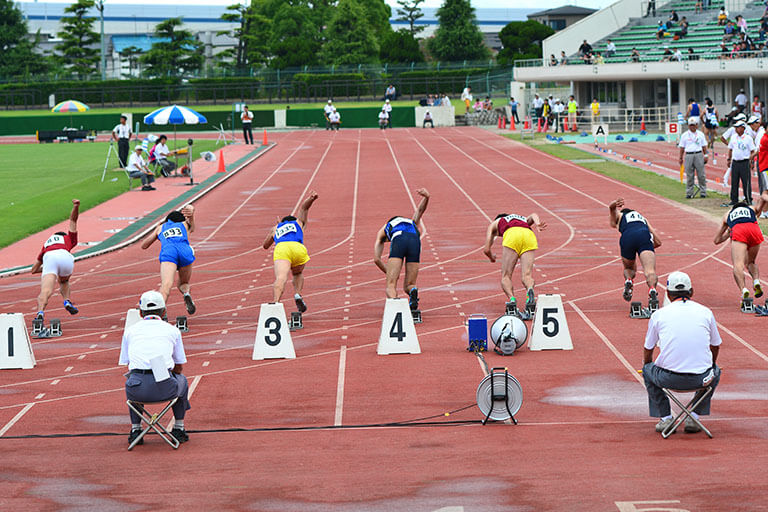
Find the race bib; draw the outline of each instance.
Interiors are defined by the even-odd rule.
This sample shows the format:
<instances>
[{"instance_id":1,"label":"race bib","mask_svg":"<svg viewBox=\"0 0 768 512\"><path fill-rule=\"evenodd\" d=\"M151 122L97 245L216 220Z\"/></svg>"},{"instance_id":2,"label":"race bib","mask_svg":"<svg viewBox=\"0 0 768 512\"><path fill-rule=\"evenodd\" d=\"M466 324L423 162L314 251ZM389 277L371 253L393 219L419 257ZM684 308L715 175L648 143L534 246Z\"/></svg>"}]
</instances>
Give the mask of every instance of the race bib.
<instances>
[{"instance_id":1,"label":"race bib","mask_svg":"<svg viewBox=\"0 0 768 512\"><path fill-rule=\"evenodd\" d=\"M53 245L64 245L65 241L64 236L56 234L53 234L44 244L45 248L49 247Z\"/></svg>"},{"instance_id":2,"label":"race bib","mask_svg":"<svg viewBox=\"0 0 768 512\"><path fill-rule=\"evenodd\" d=\"M504 218L506 222L510 222L512 220L518 220L523 222L527 222L527 217L518 215L516 214L510 214Z\"/></svg>"},{"instance_id":3,"label":"race bib","mask_svg":"<svg viewBox=\"0 0 768 512\"><path fill-rule=\"evenodd\" d=\"M647 222L645 218L639 213L635 211L632 211L625 214L624 217L627 223L632 222L642 222L643 224L647 224Z\"/></svg>"},{"instance_id":4,"label":"race bib","mask_svg":"<svg viewBox=\"0 0 768 512\"><path fill-rule=\"evenodd\" d=\"M744 207L740 207L735 209L729 213L729 220L734 221L738 219L751 218L752 213L750 209Z\"/></svg>"},{"instance_id":5,"label":"race bib","mask_svg":"<svg viewBox=\"0 0 768 512\"><path fill-rule=\"evenodd\" d=\"M183 232L181 228L177 227L172 227L162 232L162 236L166 239L178 237L183 237Z\"/></svg>"},{"instance_id":6,"label":"race bib","mask_svg":"<svg viewBox=\"0 0 768 512\"><path fill-rule=\"evenodd\" d=\"M297 231L296 224L291 223L281 226L277 227L275 231L275 238L281 238L289 233L296 233Z\"/></svg>"}]
</instances>

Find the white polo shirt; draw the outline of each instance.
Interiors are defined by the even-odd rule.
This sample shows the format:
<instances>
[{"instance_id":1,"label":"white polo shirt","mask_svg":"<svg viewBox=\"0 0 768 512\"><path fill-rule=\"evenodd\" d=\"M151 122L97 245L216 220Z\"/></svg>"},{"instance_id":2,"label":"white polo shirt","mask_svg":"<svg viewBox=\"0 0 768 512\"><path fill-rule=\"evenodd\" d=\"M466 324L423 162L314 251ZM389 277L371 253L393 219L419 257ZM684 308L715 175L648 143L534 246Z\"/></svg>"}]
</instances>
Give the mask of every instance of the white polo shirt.
<instances>
[{"instance_id":1,"label":"white polo shirt","mask_svg":"<svg viewBox=\"0 0 768 512\"><path fill-rule=\"evenodd\" d=\"M721 340L712 311L706 307L691 300L678 299L653 313L649 321L644 347L649 350L659 346L660 352L655 362L656 366L675 372L700 374L711 368L713 364L710 346L720 346Z\"/></svg>"},{"instance_id":2,"label":"white polo shirt","mask_svg":"<svg viewBox=\"0 0 768 512\"><path fill-rule=\"evenodd\" d=\"M755 146L753 137L750 137L745 131L743 135L734 134L730 139L728 146L732 151L732 161L738 161L750 159L751 152L755 150Z\"/></svg>"},{"instance_id":3,"label":"white polo shirt","mask_svg":"<svg viewBox=\"0 0 768 512\"><path fill-rule=\"evenodd\" d=\"M695 153L703 150L701 149L707 146L707 140L704 134L699 130L692 132L687 130L681 135L678 147L684 148L686 153Z\"/></svg>"},{"instance_id":4,"label":"white polo shirt","mask_svg":"<svg viewBox=\"0 0 768 512\"><path fill-rule=\"evenodd\" d=\"M326 115L330 115L333 111L334 108L332 104L326 104L324 108L324 112Z\"/></svg>"},{"instance_id":5,"label":"white polo shirt","mask_svg":"<svg viewBox=\"0 0 768 512\"><path fill-rule=\"evenodd\" d=\"M241 120L243 124L248 124L252 123L252 120L254 116L253 114L254 113L249 110L250 111L243 111L241 114Z\"/></svg>"},{"instance_id":6,"label":"white polo shirt","mask_svg":"<svg viewBox=\"0 0 768 512\"><path fill-rule=\"evenodd\" d=\"M130 154L127 165L125 169L130 172L137 171L143 171L146 166L146 162L143 157L139 155L134 151Z\"/></svg>"},{"instance_id":7,"label":"white polo shirt","mask_svg":"<svg viewBox=\"0 0 768 512\"><path fill-rule=\"evenodd\" d=\"M131 135L131 130L130 126L126 123L127 124L119 124L114 127L113 132L116 135L118 139L123 139L121 138L129 139Z\"/></svg>"},{"instance_id":8,"label":"white polo shirt","mask_svg":"<svg viewBox=\"0 0 768 512\"><path fill-rule=\"evenodd\" d=\"M335 123L340 121L340 115L336 110L329 115L329 118L330 122Z\"/></svg>"},{"instance_id":9,"label":"white polo shirt","mask_svg":"<svg viewBox=\"0 0 768 512\"><path fill-rule=\"evenodd\" d=\"M170 152L169 148L165 144L159 143L157 144L156 144L154 153L156 158L159 159L167 158Z\"/></svg>"},{"instance_id":10,"label":"white polo shirt","mask_svg":"<svg viewBox=\"0 0 768 512\"><path fill-rule=\"evenodd\" d=\"M166 368L171 369L176 364L183 364L187 362L179 329L157 316L149 316L136 323L126 330L123 336L119 361L119 365L128 365L130 370L137 369L147 370L151 369L150 360L160 356L164 358Z\"/></svg>"},{"instance_id":11,"label":"white polo shirt","mask_svg":"<svg viewBox=\"0 0 768 512\"><path fill-rule=\"evenodd\" d=\"M755 148L758 149L760 148L761 139L765 133L765 129L761 125L754 137Z\"/></svg>"},{"instance_id":12,"label":"white polo shirt","mask_svg":"<svg viewBox=\"0 0 768 512\"><path fill-rule=\"evenodd\" d=\"M384 111L383 111L379 113L379 120L387 120L389 117L389 115Z\"/></svg>"},{"instance_id":13,"label":"white polo shirt","mask_svg":"<svg viewBox=\"0 0 768 512\"><path fill-rule=\"evenodd\" d=\"M390 103L385 103L382 107L382 109L388 113L390 113L392 109L392 107Z\"/></svg>"},{"instance_id":14,"label":"white polo shirt","mask_svg":"<svg viewBox=\"0 0 768 512\"><path fill-rule=\"evenodd\" d=\"M736 134L735 127L731 126L724 132L722 136L726 141L730 141L731 137ZM747 134L754 138L756 134L751 128L748 124L745 128L745 134Z\"/></svg>"}]
</instances>

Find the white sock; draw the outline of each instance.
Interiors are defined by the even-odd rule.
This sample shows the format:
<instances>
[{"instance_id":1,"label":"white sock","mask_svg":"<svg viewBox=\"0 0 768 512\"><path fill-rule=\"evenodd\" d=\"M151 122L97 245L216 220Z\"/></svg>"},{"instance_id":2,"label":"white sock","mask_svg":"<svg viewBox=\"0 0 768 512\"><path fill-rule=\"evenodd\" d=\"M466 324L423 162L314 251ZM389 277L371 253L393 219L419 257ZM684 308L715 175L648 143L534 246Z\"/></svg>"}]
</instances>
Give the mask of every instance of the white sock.
<instances>
[{"instance_id":1,"label":"white sock","mask_svg":"<svg viewBox=\"0 0 768 512\"><path fill-rule=\"evenodd\" d=\"M132 424L132 430L141 430L140 424Z\"/></svg>"},{"instance_id":2,"label":"white sock","mask_svg":"<svg viewBox=\"0 0 768 512\"><path fill-rule=\"evenodd\" d=\"M753 286L754 284L755 286L760 284L760 280L759 279L755 279L753 282Z\"/></svg>"},{"instance_id":3,"label":"white sock","mask_svg":"<svg viewBox=\"0 0 768 512\"><path fill-rule=\"evenodd\" d=\"M182 419L175 419L173 428L181 429L182 431L184 428L184 420Z\"/></svg>"},{"instance_id":4,"label":"white sock","mask_svg":"<svg viewBox=\"0 0 768 512\"><path fill-rule=\"evenodd\" d=\"M670 414L660 419L664 421L671 420L674 416L671 414Z\"/></svg>"},{"instance_id":5,"label":"white sock","mask_svg":"<svg viewBox=\"0 0 768 512\"><path fill-rule=\"evenodd\" d=\"M190 293L188 292L186 292L183 294L186 298L186 296L190 296Z\"/></svg>"},{"instance_id":6,"label":"white sock","mask_svg":"<svg viewBox=\"0 0 768 512\"><path fill-rule=\"evenodd\" d=\"M296 293L295 292L294 298L296 299L300 299L302 298L300 294Z\"/></svg>"},{"instance_id":7,"label":"white sock","mask_svg":"<svg viewBox=\"0 0 768 512\"><path fill-rule=\"evenodd\" d=\"M697 413L693 412L691 412L691 416L696 419L698 420L699 419L699 415Z\"/></svg>"}]
</instances>

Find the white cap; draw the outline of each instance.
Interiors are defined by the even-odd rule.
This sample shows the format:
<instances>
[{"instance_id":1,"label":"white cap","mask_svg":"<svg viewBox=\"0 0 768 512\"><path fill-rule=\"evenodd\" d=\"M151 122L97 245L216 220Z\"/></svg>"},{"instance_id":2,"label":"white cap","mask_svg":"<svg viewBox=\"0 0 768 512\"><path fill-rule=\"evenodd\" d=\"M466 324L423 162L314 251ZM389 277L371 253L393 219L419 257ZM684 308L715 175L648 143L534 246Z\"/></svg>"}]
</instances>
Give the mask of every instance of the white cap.
<instances>
[{"instance_id":1,"label":"white cap","mask_svg":"<svg viewBox=\"0 0 768 512\"><path fill-rule=\"evenodd\" d=\"M142 150L143 152L143 149L142 145L136 145L134 149L135 150Z\"/></svg>"},{"instance_id":2,"label":"white cap","mask_svg":"<svg viewBox=\"0 0 768 512\"><path fill-rule=\"evenodd\" d=\"M332 101L330 98L328 101L328 104L331 104L332 102Z\"/></svg>"},{"instance_id":3,"label":"white cap","mask_svg":"<svg viewBox=\"0 0 768 512\"><path fill-rule=\"evenodd\" d=\"M667 281L667 291L691 291L692 287L691 279L685 272L676 271L669 274Z\"/></svg>"},{"instance_id":4,"label":"white cap","mask_svg":"<svg viewBox=\"0 0 768 512\"><path fill-rule=\"evenodd\" d=\"M688 120L688 125L698 125L699 123L699 118L691 116Z\"/></svg>"},{"instance_id":5,"label":"white cap","mask_svg":"<svg viewBox=\"0 0 768 512\"><path fill-rule=\"evenodd\" d=\"M747 124L751 124L755 123L760 122L760 117L753 115L754 116L750 116L749 121L748 119Z\"/></svg>"},{"instance_id":6,"label":"white cap","mask_svg":"<svg viewBox=\"0 0 768 512\"><path fill-rule=\"evenodd\" d=\"M746 121L746 115L742 113L740 113L735 116L734 115L734 120L739 121Z\"/></svg>"},{"instance_id":7,"label":"white cap","mask_svg":"<svg viewBox=\"0 0 768 512\"><path fill-rule=\"evenodd\" d=\"M140 299L139 304L139 308L143 311L163 309L165 308L165 303L162 295L157 291L152 290L143 293Z\"/></svg>"},{"instance_id":8,"label":"white cap","mask_svg":"<svg viewBox=\"0 0 768 512\"><path fill-rule=\"evenodd\" d=\"M386 98L385 103L389 103L390 101L391 100L387 99Z\"/></svg>"},{"instance_id":9,"label":"white cap","mask_svg":"<svg viewBox=\"0 0 768 512\"><path fill-rule=\"evenodd\" d=\"M743 121L739 121L734 124L735 129L737 127L746 127L746 123Z\"/></svg>"}]
</instances>

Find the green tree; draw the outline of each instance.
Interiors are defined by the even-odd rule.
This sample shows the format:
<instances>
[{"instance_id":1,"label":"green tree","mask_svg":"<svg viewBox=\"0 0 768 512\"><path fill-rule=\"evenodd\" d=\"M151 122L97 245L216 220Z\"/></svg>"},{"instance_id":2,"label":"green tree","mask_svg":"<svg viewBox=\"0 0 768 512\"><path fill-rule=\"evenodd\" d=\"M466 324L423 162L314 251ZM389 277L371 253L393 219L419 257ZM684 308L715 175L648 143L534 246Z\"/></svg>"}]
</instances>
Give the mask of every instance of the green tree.
<instances>
[{"instance_id":1,"label":"green tree","mask_svg":"<svg viewBox=\"0 0 768 512\"><path fill-rule=\"evenodd\" d=\"M236 39L237 42L234 48L227 49L216 56L221 60L228 59L231 66L236 69L242 69L246 67L248 61L247 40L245 36L249 31L249 25L252 17L249 6L242 4L234 4L228 6L226 11L219 17L223 20L232 23L238 23L236 27L230 30L218 31L217 35L221 36L226 35Z\"/></svg>"},{"instance_id":2,"label":"green tree","mask_svg":"<svg viewBox=\"0 0 768 512\"><path fill-rule=\"evenodd\" d=\"M379 48L375 33L370 26L364 11L358 0L340 0L325 31L326 41L322 48L320 58L323 63L337 65L367 63L375 62L378 58Z\"/></svg>"},{"instance_id":3,"label":"green tree","mask_svg":"<svg viewBox=\"0 0 768 512\"><path fill-rule=\"evenodd\" d=\"M411 32L406 28L386 35L381 43L380 58L382 62L396 63L424 62L424 57L420 48L419 43Z\"/></svg>"},{"instance_id":4,"label":"green tree","mask_svg":"<svg viewBox=\"0 0 768 512\"><path fill-rule=\"evenodd\" d=\"M277 9L272 20L272 28L268 48L270 56L269 66L279 69L309 65L317 64L317 55L321 45L320 38L320 32L313 20L313 16L310 8L301 1L294 5L284 1Z\"/></svg>"},{"instance_id":5,"label":"green tree","mask_svg":"<svg viewBox=\"0 0 768 512\"><path fill-rule=\"evenodd\" d=\"M397 2L400 7L396 11L399 17L396 19L399 21L407 21L409 24L409 31L414 36L425 29L427 27L421 26L416 26L415 24L417 20L424 16L424 15L419 6L425 0L397 0Z\"/></svg>"},{"instance_id":6,"label":"green tree","mask_svg":"<svg viewBox=\"0 0 768 512\"><path fill-rule=\"evenodd\" d=\"M87 15L90 10L94 8L95 0L78 0L63 10L68 16L61 17L62 31L57 34L63 41L54 48L59 52L58 60L66 67L79 76L85 76L94 72L100 59L100 51L98 44L100 40L99 35L92 29L96 18Z\"/></svg>"},{"instance_id":7,"label":"green tree","mask_svg":"<svg viewBox=\"0 0 768 512\"><path fill-rule=\"evenodd\" d=\"M475 12L471 5L469 0L446 0L437 11L439 26L435 33L435 37L429 41L429 51L436 58L443 61L456 61L482 59L487 58L490 53L488 49L484 44L482 34L476 24Z\"/></svg>"},{"instance_id":8,"label":"green tree","mask_svg":"<svg viewBox=\"0 0 768 512\"><path fill-rule=\"evenodd\" d=\"M128 76L134 76L133 72L135 68L142 50L135 46L128 46L120 52L121 57L127 59L129 64L129 69Z\"/></svg>"},{"instance_id":9,"label":"green tree","mask_svg":"<svg viewBox=\"0 0 768 512\"><path fill-rule=\"evenodd\" d=\"M180 29L183 23L180 17L167 19L156 26L155 34L158 38L152 45L151 49L139 59L150 76L174 76L196 71L202 67L204 59L202 51L203 47L202 43L196 40L191 32L187 30Z\"/></svg>"},{"instance_id":10,"label":"green tree","mask_svg":"<svg viewBox=\"0 0 768 512\"><path fill-rule=\"evenodd\" d=\"M532 19L524 22L516 21L510 22L500 31L499 35L503 48L499 53L497 57L499 63L503 65L512 65L515 60L540 58L542 55L542 41L548 37L555 33L553 29Z\"/></svg>"},{"instance_id":11,"label":"green tree","mask_svg":"<svg viewBox=\"0 0 768 512\"><path fill-rule=\"evenodd\" d=\"M0 0L0 77L4 78L29 74L45 73L49 69L48 60L41 55L33 52L39 41L39 31L33 42L28 39L28 28L21 11L11 0Z\"/></svg>"},{"instance_id":12,"label":"green tree","mask_svg":"<svg viewBox=\"0 0 768 512\"><path fill-rule=\"evenodd\" d=\"M360 19L364 18L368 23L369 29L373 31L378 42L380 42L384 36L392 32L392 29L389 20L391 16L391 8L386 4L384 0L354 0L357 5L362 9L363 15ZM341 2L340 2L333 11L332 18L336 17Z\"/></svg>"}]
</instances>

